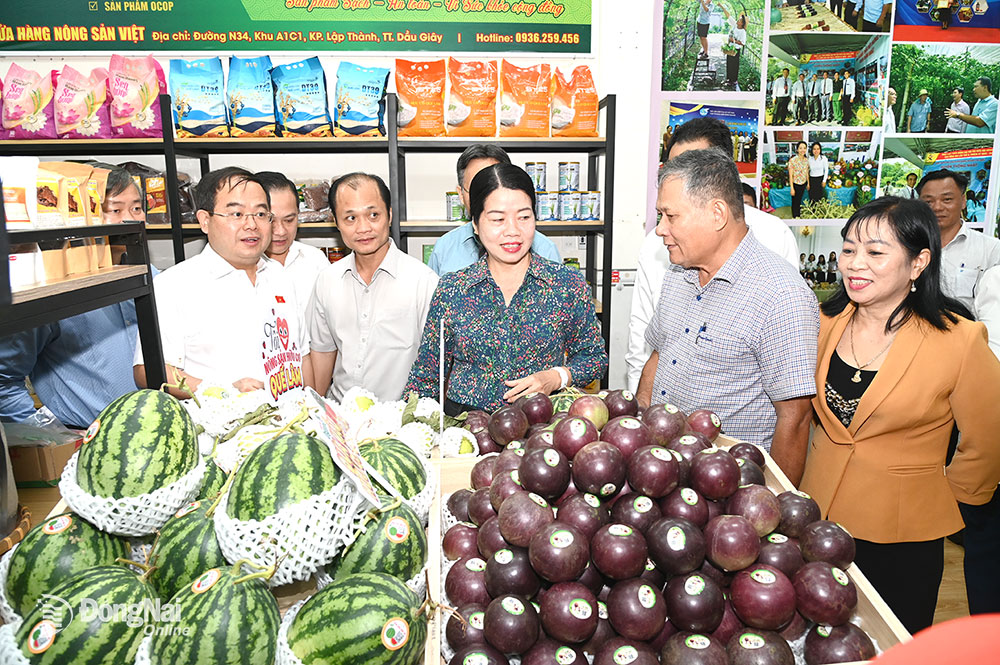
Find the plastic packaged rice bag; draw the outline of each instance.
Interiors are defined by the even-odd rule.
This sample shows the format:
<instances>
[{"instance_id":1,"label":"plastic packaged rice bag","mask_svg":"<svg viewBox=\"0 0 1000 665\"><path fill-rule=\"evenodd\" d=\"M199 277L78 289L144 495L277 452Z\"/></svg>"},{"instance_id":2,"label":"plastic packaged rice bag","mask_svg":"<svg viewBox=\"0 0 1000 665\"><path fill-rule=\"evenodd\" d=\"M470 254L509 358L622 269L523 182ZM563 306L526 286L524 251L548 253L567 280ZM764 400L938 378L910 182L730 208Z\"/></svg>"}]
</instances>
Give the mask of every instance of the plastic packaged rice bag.
<instances>
[{"instance_id":1,"label":"plastic packaged rice bag","mask_svg":"<svg viewBox=\"0 0 1000 665\"><path fill-rule=\"evenodd\" d=\"M228 137L229 133L226 118L226 107L224 97L224 77L221 61L218 57L192 60L171 59L169 65L169 84L172 106L173 122L177 138L206 137Z\"/></svg>"},{"instance_id":2,"label":"plastic packaged rice bag","mask_svg":"<svg viewBox=\"0 0 1000 665\"><path fill-rule=\"evenodd\" d=\"M593 137L598 135L598 120L599 100L591 69L586 65L580 65L573 70L571 78L567 81L558 67L553 78L553 92L551 106L551 127L553 136Z\"/></svg>"},{"instance_id":3,"label":"plastic packaged rice bag","mask_svg":"<svg viewBox=\"0 0 1000 665\"><path fill-rule=\"evenodd\" d=\"M325 75L318 57L313 57L302 61L274 67L271 72L274 89L277 120L282 137L328 137L332 135L330 118L327 99Z\"/></svg>"},{"instance_id":4,"label":"plastic packaged rice bag","mask_svg":"<svg viewBox=\"0 0 1000 665\"><path fill-rule=\"evenodd\" d=\"M398 99L397 124L400 136L444 136L444 96L446 76L445 59L429 62L418 62L396 59L396 88Z\"/></svg>"},{"instance_id":5,"label":"plastic packaged rice bag","mask_svg":"<svg viewBox=\"0 0 1000 665\"><path fill-rule=\"evenodd\" d=\"M4 80L4 90L2 120L4 138L13 139L51 139L57 137L53 107L53 80L55 72L41 74L12 63Z\"/></svg>"},{"instance_id":6,"label":"plastic packaged rice bag","mask_svg":"<svg viewBox=\"0 0 1000 665\"><path fill-rule=\"evenodd\" d=\"M66 64L57 77L54 100L55 122L58 135L63 138L97 139L96 138L111 138L110 99L107 91L109 74L108 70L103 68L94 68L88 77Z\"/></svg>"},{"instance_id":7,"label":"plastic packaged rice bag","mask_svg":"<svg viewBox=\"0 0 1000 665\"><path fill-rule=\"evenodd\" d=\"M449 57L448 65L449 77L451 85L445 110L446 128L449 136L495 136L497 132L496 115L496 102L498 87L498 73L496 61L478 61L462 62Z\"/></svg>"},{"instance_id":8,"label":"plastic packaged rice bag","mask_svg":"<svg viewBox=\"0 0 1000 665\"><path fill-rule=\"evenodd\" d=\"M274 101L274 89L270 72L272 68L270 58L266 56L248 58L230 57L229 75L226 99L229 116L230 132L233 137L243 137L248 136L259 137L274 136L276 132Z\"/></svg>"},{"instance_id":9,"label":"plastic packaged rice bag","mask_svg":"<svg viewBox=\"0 0 1000 665\"><path fill-rule=\"evenodd\" d=\"M548 63L525 68L518 67L503 59L501 69L501 94L499 114L500 122L500 137L547 137L549 133L551 71Z\"/></svg>"},{"instance_id":10,"label":"plastic packaged rice bag","mask_svg":"<svg viewBox=\"0 0 1000 665\"><path fill-rule=\"evenodd\" d=\"M162 69L153 56L137 57L133 58L115 54L111 56L109 83L112 99L111 108L112 132L115 137L131 138L162 137L162 128L158 97L161 92L166 90L166 83Z\"/></svg>"},{"instance_id":11,"label":"plastic packaged rice bag","mask_svg":"<svg viewBox=\"0 0 1000 665\"><path fill-rule=\"evenodd\" d=\"M336 113L334 131L335 136L384 136L385 91L388 83L389 69L376 67L366 68L343 60L338 67L336 91Z\"/></svg>"}]
</instances>

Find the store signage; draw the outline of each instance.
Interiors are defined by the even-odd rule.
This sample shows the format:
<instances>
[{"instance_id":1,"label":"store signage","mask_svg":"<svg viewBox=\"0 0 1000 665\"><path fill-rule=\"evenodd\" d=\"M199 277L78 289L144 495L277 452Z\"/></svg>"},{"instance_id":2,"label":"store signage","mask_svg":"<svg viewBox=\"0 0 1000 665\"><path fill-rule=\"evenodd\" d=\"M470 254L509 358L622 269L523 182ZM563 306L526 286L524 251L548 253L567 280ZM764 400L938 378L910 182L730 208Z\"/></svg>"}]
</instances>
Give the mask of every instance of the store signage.
<instances>
[{"instance_id":1,"label":"store signage","mask_svg":"<svg viewBox=\"0 0 1000 665\"><path fill-rule=\"evenodd\" d=\"M591 53L592 0L211 0L35 0L6 6L0 20L0 49L25 52L224 51L273 54L281 51L391 53L428 51L449 52Z\"/></svg>"}]
</instances>

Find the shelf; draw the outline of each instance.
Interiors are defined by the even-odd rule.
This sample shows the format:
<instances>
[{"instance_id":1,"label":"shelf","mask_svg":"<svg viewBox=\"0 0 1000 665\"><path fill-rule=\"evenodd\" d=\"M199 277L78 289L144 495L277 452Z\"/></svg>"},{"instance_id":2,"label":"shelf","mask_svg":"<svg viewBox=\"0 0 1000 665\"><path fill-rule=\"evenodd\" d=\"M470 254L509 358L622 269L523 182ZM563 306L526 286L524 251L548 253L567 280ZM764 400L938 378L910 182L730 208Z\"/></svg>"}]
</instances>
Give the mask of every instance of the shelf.
<instances>
[{"instance_id":1,"label":"shelf","mask_svg":"<svg viewBox=\"0 0 1000 665\"><path fill-rule=\"evenodd\" d=\"M586 152L601 152L606 149L607 141L602 137L554 137L550 138L536 137L439 137L421 138L398 138L398 147L400 151L425 152L461 152L466 146L477 143L487 143L498 146L509 152L534 152L557 153Z\"/></svg>"},{"instance_id":2,"label":"shelf","mask_svg":"<svg viewBox=\"0 0 1000 665\"><path fill-rule=\"evenodd\" d=\"M128 223L126 224L111 224L73 227L56 227L40 229L8 230L8 235L12 244L40 242L72 238L78 238L110 236L139 232L144 225L140 223ZM169 230L169 224L163 227Z\"/></svg>"},{"instance_id":3,"label":"shelf","mask_svg":"<svg viewBox=\"0 0 1000 665\"><path fill-rule=\"evenodd\" d=\"M212 154L242 154L246 153L275 154L295 153L383 152L387 149L388 139L384 137L338 137L316 138L301 137L295 138L267 137L257 137L235 138L230 137L209 139L174 139L174 148L179 154L199 157Z\"/></svg>"},{"instance_id":4,"label":"shelf","mask_svg":"<svg viewBox=\"0 0 1000 665\"><path fill-rule=\"evenodd\" d=\"M604 230L604 222L599 220L580 220L578 221L556 221L536 222L536 230L552 232L591 232ZM457 221L433 220L407 220L400 223L400 229L409 234L418 234L422 233L431 234L442 233L460 226L467 222Z\"/></svg>"},{"instance_id":5,"label":"shelf","mask_svg":"<svg viewBox=\"0 0 1000 665\"><path fill-rule=\"evenodd\" d=\"M139 265L128 265L114 266L91 273L74 275L44 283L21 288L12 291L12 299L14 305L49 297L61 295L86 288L114 282L132 277L143 276L148 273L146 264Z\"/></svg>"},{"instance_id":6,"label":"shelf","mask_svg":"<svg viewBox=\"0 0 1000 665\"><path fill-rule=\"evenodd\" d=\"M144 139L96 139L92 140L78 139L16 140L0 141L0 156L33 155L37 156L72 155L120 155L143 154L163 154L164 139L156 138Z\"/></svg>"}]
</instances>

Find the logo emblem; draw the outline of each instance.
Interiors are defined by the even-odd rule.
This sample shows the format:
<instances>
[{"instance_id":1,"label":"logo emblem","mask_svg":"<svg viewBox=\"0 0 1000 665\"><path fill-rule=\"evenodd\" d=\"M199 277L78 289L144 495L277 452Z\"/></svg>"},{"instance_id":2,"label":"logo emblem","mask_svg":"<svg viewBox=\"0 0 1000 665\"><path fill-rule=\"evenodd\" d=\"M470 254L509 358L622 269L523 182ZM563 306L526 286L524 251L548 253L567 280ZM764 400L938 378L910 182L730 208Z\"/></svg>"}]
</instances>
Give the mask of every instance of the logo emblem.
<instances>
[{"instance_id":1,"label":"logo emblem","mask_svg":"<svg viewBox=\"0 0 1000 665\"><path fill-rule=\"evenodd\" d=\"M289 340L289 325L287 320L279 316L276 320L276 325L279 338L284 349L288 350Z\"/></svg>"},{"instance_id":2,"label":"logo emblem","mask_svg":"<svg viewBox=\"0 0 1000 665\"><path fill-rule=\"evenodd\" d=\"M187 504L176 512L175 517L179 518L191 513L198 509L202 503L199 501L195 501Z\"/></svg>"},{"instance_id":3,"label":"logo emblem","mask_svg":"<svg viewBox=\"0 0 1000 665\"><path fill-rule=\"evenodd\" d=\"M216 568L205 572L191 584L191 592L195 594L200 594L205 592L212 588L221 579L221 574L220 570Z\"/></svg>"},{"instance_id":4,"label":"logo emblem","mask_svg":"<svg viewBox=\"0 0 1000 665\"><path fill-rule=\"evenodd\" d=\"M51 647L55 640L58 630L53 622L46 619L44 619L35 625L30 634L28 640L28 650L33 654L37 655L45 652Z\"/></svg>"},{"instance_id":5,"label":"logo emblem","mask_svg":"<svg viewBox=\"0 0 1000 665\"><path fill-rule=\"evenodd\" d=\"M403 618L391 618L383 627L381 634L381 640L386 649L390 651L395 651L403 647L408 641L410 634L409 625Z\"/></svg>"},{"instance_id":6,"label":"logo emblem","mask_svg":"<svg viewBox=\"0 0 1000 665\"><path fill-rule=\"evenodd\" d=\"M44 620L51 624L55 632L59 632L73 621L74 617L74 611L72 606L66 601L58 596L43 593L37 602L41 604L41 612Z\"/></svg>"},{"instance_id":7,"label":"logo emblem","mask_svg":"<svg viewBox=\"0 0 1000 665\"><path fill-rule=\"evenodd\" d=\"M42 529L43 533L47 535L55 535L64 532L72 526L73 520L70 515L63 515L47 521Z\"/></svg>"},{"instance_id":8,"label":"logo emblem","mask_svg":"<svg viewBox=\"0 0 1000 665\"><path fill-rule=\"evenodd\" d=\"M388 540L394 544L398 544L404 542L410 534L410 525L403 517L394 517L385 525L385 535Z\"/></svg>"},{"instance_id":9,"label":"logo emblem","mask_svg":"<svg viewBox=\"0 0 1000 665\"><path fill-rule=\"evenodd\" d=\"M101 423L99 419L95 419L90 425L86 431L85 435L83 439L83 443L88 443L95 438L101 426Z\"/></svg>"}]
</instances>

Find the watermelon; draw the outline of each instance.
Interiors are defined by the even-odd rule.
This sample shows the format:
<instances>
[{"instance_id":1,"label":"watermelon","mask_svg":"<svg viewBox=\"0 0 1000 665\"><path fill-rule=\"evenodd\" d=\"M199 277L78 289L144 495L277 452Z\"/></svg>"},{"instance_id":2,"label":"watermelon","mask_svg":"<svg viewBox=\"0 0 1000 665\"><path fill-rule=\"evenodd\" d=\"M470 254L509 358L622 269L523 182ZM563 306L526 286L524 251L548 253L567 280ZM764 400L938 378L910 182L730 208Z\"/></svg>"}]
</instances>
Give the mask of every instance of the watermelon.
<instances>
[{"instance_id":1,"label":"watermelon","mask_svg":"<svg viewBox=\"0 0 1000 665\"><path fill-rule=\"evenodd\" d=\"M197 499L211 501L215 499L223 487L227 478L227 474L218 465L213 458L206 458L205 463L206 469L201 489L198 494Z\"/></svg>"},{"instance_id":2,"label":"watermelon","mask_svg":"<svg viewBox=\"0 0 1000 665\"><path fill-rule=\"evenodd\" d=\"M176 398L158 390L139 390L120 397L103 410L88 430L78 454L76 479L81 489L94 496L110 498L133 497L149 493L176 481L192 470L199 462L199 454L194 423L188 413Z\"/></svg>"},{"instance_id":3,"label":"watermelon","mask_svg":"<svg viewBox=\"0 0 1000 665\"><path fill-rule=\"evenodd\" d=\"M382 573L359 573L336 580L313 596L303 605L288 630L286 643L304 665L387 665L414 665L422 659L427 634L427 618L419 597L397 578Z\"/></svg>"},{"instance_id":4,"label":"watermelon","mask_svg":"<svg viewBox=\"0 0 1000 665\"><path fill-rule=\"evenodd\" d=\"M117 559L129 556L130 548L125 540L103 532L73 513L64 513L35 526L25 537L11 557L5 589L5 594L9 605L22 617L35 607L36 601L45 593L57 585L90 568L114 564Z\"/></svg>"},{"instance_id":5,"label":"watermelon","mask_svg":"<svg viewBox=\"0 0 1000 665\"><path fill-rule=\"evenodd\" d=\"M395 500L396 506L392 508L393 499L386 497L381 500L387 509L373 511L374 518L366 522L365 529L356 539L334 562L327 566L328 573L335 578L361 572L383 572L399 578L404 581L411 579L423 569L427 558L427 542L420 518L408 505Z\"/></svg>"},{"instance_id":6,"label":"watermelon","mask_svg":"<svg viewBox=\"0 0 1000 665\"><path fill-rule=\"evenodd\" d=\"M427 483L426 472L422 460L411 448L399 440L391 438L384 438L379 440L363 442L359 446L360 455L379 473L406 499L411 499L423 490Z\"/></svg>"},{"instance_id":7,"label":"watermelon","mask_svg":"<svg viewBox=\"0 0 1000 665\"><path fill-rule=\"evenodd\" d=\"M238 567L225 566L207 570L171 598L170 603L176 610L177 622L161 622L153 633L150 648L151 664L156 665L202 665L206 663L221 665L272 665L275 658L280 620L277 603L261 573L246 574Z\"/></svg>"},{"instance_id":8,"label":"watermelon","mask_svg":"<svg viewBox=\"0 0 1000 665\"><path fill-rule=\"evenodd\" d=\"M205 501L195 501L181 508L161 529L150 558L150 563L154 568L149 575L149 581L160 597L165 600L169 599L205 571L216 567L228 565L216 538L213 520L208 512L214 504Z\"/></svg>"},{"instance_id":9,"label":"watermelon","mask_svg":"<svg viewBox=\"0 0 1000 665\"><path fill-rule=\"evenodd\" d=\"M125 566L102 566L87 570L48 591L50 595L27 615L15 634L15 641L24 657L33 665L61 665L65 663L132 663L143 636L145 621L150 621L155 607L151 588Z\"/></svg>"},{"instance_id":10,"label":"watermelon","mask_svg":"<svg viewBox=\"0 0 1000 665\"><path fill-rule=\"evenodd\" d=\"M339 480L340 473L334 464L328 447L317 439L303 434L290 433L281 435L262 444L250 454L237 471L228 495L227 514L234 519L244 521L253 519L260 520L276 513L283 508L294 504L333 488Z\"/></svg>"}]
</instances>

